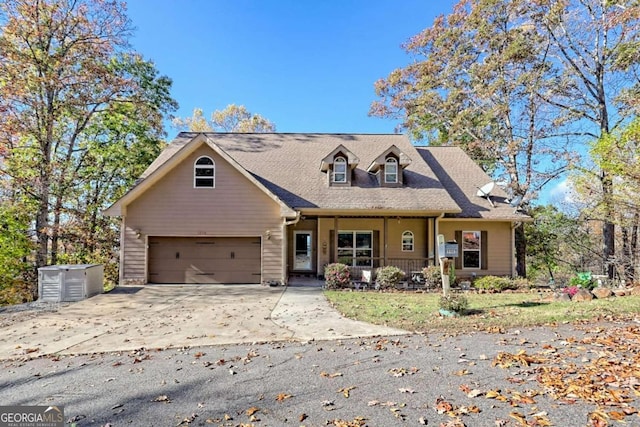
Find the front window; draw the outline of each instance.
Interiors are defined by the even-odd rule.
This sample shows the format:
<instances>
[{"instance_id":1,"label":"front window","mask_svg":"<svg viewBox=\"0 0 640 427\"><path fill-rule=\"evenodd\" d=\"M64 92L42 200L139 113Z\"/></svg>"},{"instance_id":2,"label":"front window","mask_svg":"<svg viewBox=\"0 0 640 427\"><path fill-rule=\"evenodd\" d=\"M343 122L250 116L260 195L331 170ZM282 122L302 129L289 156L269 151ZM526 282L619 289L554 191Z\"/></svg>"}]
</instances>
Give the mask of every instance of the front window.
<instances>
[{"instance_id":1,"label":"front window","mask_svg":"<svg viewBox=\"0 0 640 427\"><path fill-rule=\"evenodd\" d=\"M372 266L373 246L373 233L370 231L339 231L338 236L338 262L351 266Z\"/></svg>"},{"instance_id":2,"label":"front window","mask_svg":"<svg viewBox=\"0 0 640 427\"><path fill-rule=\"evenodd\" d=\"M410 231L405 231L402 235L402 251L405 252L413 252L414 250L414 236L412 232Z\"/></svg>"},{"instance_id":3,"label":"front window","mask_svg":"<svg viewBox=\"0 0 640 427\"><path fill-rule=\"evenodd\" d=\"M194 187L199 188L215 188L215 168L214 161L210 158L205 156L197 159L195 163L194 170Z\"/></svg>"},{"instance_id":4,"label":"front window","mask_svg":"<svg viewBox=\"0 0 640 427\"><path fill-rule=\"evenodd\" d=\"M481 269L481 231L462 231L462 264L463 268Z\"/></svg>"},{"instance_id":5,"label":"front window","mask_svg":"<svg viewBox=\"0 0 640 427\"><path fill-rule=\"evenodd\" d=\"M392 157L388 157L385 162L385 183L398 183L398 167L397 160Z\"/></svg>"},{"instance_id":6,"label":"front window","mask_svg":"<svg viewBox=\"0 0 640 427\"><path fill-rule=\"evenodd\" d=\"M334 159L333 170L333 183L347 183L347 163L345 157L337 157Z\"/></svg>"}]
</instances>

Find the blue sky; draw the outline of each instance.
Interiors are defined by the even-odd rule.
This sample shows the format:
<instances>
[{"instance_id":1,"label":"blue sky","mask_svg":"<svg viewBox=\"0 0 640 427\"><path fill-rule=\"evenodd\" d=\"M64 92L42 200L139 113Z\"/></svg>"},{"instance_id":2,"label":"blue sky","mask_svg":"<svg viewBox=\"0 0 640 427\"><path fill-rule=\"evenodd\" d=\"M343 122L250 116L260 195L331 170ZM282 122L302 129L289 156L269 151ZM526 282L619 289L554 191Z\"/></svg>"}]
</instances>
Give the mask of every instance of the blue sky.
<instances>
[{"instance_id":1,"label":"blue sky","mask_svg":"<svg viewBox=\"0 0 640 427\"><path fill-rule=\"evenodd\" d=\"M161 73L173 79L173 97L181 104L177 116L190 116L194 107L201 107L207 117L214 111L232 103L244 105L252 112L261 114L276 124L278 132L393 133L397 122L368 116L369 105L376 99L373 85L377 79L385 77L394 69L406 65L412 59L401 49L401 44L413 35L430 26L436 16L449 13L456 2L452 0L308 0L131 0L128 5L129 15L136 29L132 42L134 48L148 59L153 60ZM170 139L177 132L173 129L167 129Z\"/></svg>"}]
</instances>

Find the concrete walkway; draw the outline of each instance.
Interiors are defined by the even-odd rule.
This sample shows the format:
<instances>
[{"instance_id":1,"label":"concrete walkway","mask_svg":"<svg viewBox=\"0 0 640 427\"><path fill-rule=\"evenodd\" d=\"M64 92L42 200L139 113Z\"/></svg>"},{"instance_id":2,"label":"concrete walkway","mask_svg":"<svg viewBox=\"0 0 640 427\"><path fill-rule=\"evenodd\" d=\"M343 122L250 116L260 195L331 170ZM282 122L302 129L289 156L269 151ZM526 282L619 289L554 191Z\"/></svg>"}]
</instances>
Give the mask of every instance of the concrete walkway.
<instances>
[{"instance_id":1,"label":"concrete walkway","mask_svg":"<svg viewBox=\"0 0 640 427\"><path fill-rule=\"evenodd\" d=\"M319 287L301 286L288 286L275 308L271 317L275 323L292 331L294 340L327 340L374 336L402 335L408 333L407 331L344 318L329 304Z\"/></svg>"},{"instance_id":2,"label":"concrete walkway","mask_svg":"<svg viewBox=\"0 0 640 427\"><path fill-rule=\"evenodd\" d=\"M313 283L294 284L285 288L254 285L186 285L131 287L120 287L107 294L101 294L80 302L61 304L56 311L42 311L0 312L0 359L41 356L47 354L80 354L119 351L129 351L141 348L171 348L289 340L323 340L383 335L400 335L408 332L345 319L331 307L322 294L321 288Z\"/></svg>"}]
</instances>

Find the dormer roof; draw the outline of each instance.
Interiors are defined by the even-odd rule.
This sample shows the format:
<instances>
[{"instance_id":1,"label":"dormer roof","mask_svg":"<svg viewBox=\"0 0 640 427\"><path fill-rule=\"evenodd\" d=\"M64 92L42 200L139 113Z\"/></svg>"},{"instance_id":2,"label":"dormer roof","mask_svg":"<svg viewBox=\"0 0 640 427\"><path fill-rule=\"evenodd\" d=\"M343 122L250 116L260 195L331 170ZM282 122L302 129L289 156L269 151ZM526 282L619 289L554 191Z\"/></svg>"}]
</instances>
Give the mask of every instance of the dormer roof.
<instances>
[{"instance_id":1,"label":"dormer roof","mask_svg":"<svg viewBox=\"0 0 640 427\"><path fill-rule=\"evenodd\" d=\"M349 165L349 169L354 169L359 164L360 160L354 153L349 150L343 145L339 144L337 147L321 160L321 170L324 172L328 171L333 163L337 155L341 154L346 157L347 163Z\"/></svg>"},{"instance_id":2,"label":"dormer roof","mask_svg":"<svg viewBox=\"0 0 640 427\"><path fill-rule=\"evenodd\" d=\"M400 166L403 170L407 166L412 162L411 158L403 152L395 145L392 145L381 154L373 160L367 169L367 172L374 173L378 171L385 163L390 154L393 154L398 160Z\"/></svg>"}]
</instances>

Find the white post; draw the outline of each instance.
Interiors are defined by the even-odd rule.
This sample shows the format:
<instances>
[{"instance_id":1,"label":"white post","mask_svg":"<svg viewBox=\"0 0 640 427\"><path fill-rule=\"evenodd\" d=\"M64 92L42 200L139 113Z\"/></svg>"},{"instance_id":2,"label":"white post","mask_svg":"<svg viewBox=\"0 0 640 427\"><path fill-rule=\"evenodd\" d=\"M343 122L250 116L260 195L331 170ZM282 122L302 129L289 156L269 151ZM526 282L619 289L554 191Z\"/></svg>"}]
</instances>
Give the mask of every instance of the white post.
<instances>
[{"instance_id":1,"label":"white post","mask_svg":"<svg viewBox=\"0 0 640 427\"><path fill-rule=\"evenodd\" d=\"M441 275L443 290L443 295L446 296L449 294L450 285L449 278L450 261L447 257L439 258L440 262L440 267Z\"/></svg>"}]
</instances>

